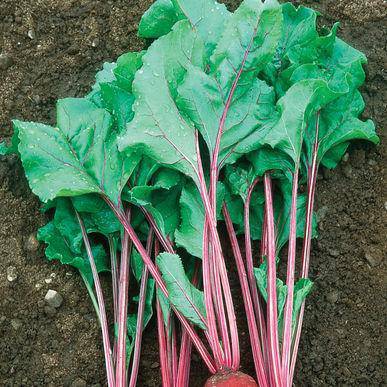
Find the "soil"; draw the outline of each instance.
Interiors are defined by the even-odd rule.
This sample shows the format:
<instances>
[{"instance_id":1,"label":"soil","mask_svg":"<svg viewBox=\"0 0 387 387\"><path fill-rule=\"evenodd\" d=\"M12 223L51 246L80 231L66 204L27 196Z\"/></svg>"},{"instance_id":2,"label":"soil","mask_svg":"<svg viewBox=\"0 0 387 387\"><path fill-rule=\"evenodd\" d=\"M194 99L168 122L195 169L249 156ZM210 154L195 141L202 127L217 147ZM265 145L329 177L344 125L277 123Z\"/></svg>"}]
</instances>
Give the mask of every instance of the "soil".
<instances>
[{"instance_id":1,"label":"soil","mask_svg":"<svg viewBox=\"0 0 387 387\"><path fill-rule=\"evenodd\" d=\"M311 6L321 11L324 16L321 22L330 25L338 19L341 23L340 36L368 55L367 83L362 89L367 105L364 117L375 119L382 142L380 146L370 148L359 143L351 149L348 159L335 172L322 171L318 185L317 205L321 219L318 240L314 242L311 275L316 285L308 303L295 384L308 386L339 385L385 385L383 332L384 328L386 227L387 199L385 185L386 148L382 129L386 124L386 6L383 0L311 0L293 2ZM38 246L34 238L37 228L45 223L37 201L30 192L19 163L14 157L0 159L0 386L94 386L105 385L104 369L98 325L91 305L80 279L73 270L45 261L42 246ZM104 61L114 60L122 52L141 49L145 44L136 35L138 21L152 0L1 0L0 5L0 52L9 58L0 57L0 136L8 138L11 133L11 117L52 123L56 98L81 95L88 90L95 74ZM160 381L155 329L151 326L145 335L139 381L139 386L160 386ZM243 371L253 375L247 329L243 319L243 306L238 303L237 308L242 317L240 328L243 358ZM48 289L57 290L65 299L57 312L44 306L44 296ZM201 386L206 378L206 372L195 353L192 368L192 386ZM15 267L18 279L11 283L6 279L9 266ZM227 4L234 8L239 1L228 0ZM236 277L232 275L232 283L237 286Z\"/></svg>"}]
</instances>

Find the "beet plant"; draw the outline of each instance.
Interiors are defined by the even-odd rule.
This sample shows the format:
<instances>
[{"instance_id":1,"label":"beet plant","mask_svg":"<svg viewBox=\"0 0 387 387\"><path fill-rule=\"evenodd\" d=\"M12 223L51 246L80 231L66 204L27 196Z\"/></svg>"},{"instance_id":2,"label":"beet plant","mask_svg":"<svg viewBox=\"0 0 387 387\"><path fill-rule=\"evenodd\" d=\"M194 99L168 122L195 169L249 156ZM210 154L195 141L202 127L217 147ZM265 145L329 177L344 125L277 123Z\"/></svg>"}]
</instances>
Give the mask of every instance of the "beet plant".
<instances>
[{"instance_id":1,"label":"beet plant","mask_svg":"<svg viewBox=\"0 0 387 387\"><path fill-rule=\"evenodd\" d=\"M71 98L58 101L56 126L14 121L15 134L9 147L2 145L2 153L18 152L31 188L53 214L53 220L39 231L39 239L47 243L46 256L79 268L100 320L109 386L136 386L140 355L142 332L152 315L154 303L156 312L162 386L188 386L192 347L196 349L213 376L205 384L210 386L257 385L252 378L240 372L241 356L233 296L228 275L225 256L226 241L222 234L227 234L239 277L249 330L257 381L260 386L292 386L306 300L314 284L308 277L312 237L316 237L316 221L313 214L318 167L335 168L354 139L378 143L373 122L359 119L365 105L358 89L364 82L365 56L337 37L338 24L329 29L316 27L316 11L271 0L245 0L234 13L213 0L157 0L144 15L139 26L139 36L155 39L146 51L125 54L99 72L92 90L85 98ZM107 316L99 272L111 272L113 316ZM129 284L132 278L137 284L138 296L130 299ZM285 265L286 276L283 282L279 277L279 265ZM137 314L128 314L128 305L137 303Z\"/></svg>"}]
</instances>

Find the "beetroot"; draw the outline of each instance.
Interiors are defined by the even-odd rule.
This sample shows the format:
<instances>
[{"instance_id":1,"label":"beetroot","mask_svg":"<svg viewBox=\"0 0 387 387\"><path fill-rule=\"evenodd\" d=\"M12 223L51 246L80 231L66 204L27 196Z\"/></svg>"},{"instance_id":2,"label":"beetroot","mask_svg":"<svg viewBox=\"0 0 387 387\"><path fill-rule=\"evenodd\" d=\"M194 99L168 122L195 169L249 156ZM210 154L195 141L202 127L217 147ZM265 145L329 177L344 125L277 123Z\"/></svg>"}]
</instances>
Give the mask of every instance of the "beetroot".
<instances>
[{"instance_id":1,"label":"beetroot","mask_svg":"<svg viewBox=\"0 0 387 387\"><path fill-rule=\"evenodd\" d=\"M206 382L204 387L256 387L258 386L254 379L248 375L238 371L235 372L218 373L210 377Z\"/></svg>"}]
</instances>

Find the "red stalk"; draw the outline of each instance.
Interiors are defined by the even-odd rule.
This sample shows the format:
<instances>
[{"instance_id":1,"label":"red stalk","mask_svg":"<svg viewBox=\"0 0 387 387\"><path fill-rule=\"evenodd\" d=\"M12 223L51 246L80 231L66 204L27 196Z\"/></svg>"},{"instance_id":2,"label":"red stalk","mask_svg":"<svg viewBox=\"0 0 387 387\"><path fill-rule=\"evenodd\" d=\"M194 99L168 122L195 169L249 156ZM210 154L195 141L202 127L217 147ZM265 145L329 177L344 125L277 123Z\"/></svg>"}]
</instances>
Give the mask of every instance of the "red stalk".
<instances>
[{"instance_id":1,"label":"red stalk","mask_svg":"<svg viewBox=\"0 0 387 387\"><path fill-rule=\"evenodd\" d=\"M306 219L304 231L304 238L302 252L302 265L301 278L308 278L310 257L312 233L313 211L314 207L315 193L317 179L318 165L318 159L317 161L319 146L319 123L320 111L317 115L315 134L315 140L312 159L311 163L308 167L307 205L306 210ZM299 344L301 335L304 312L305 304L305 300L301 307L299 315L297 319L297 325L292 354L289 378L289 384L292 383L296 363Z\"/></svg>"},{"instance_id":2,"label":"red stalk","mask_svg":"<svg viewBox=\"0 0 387 387\"><path fill-rule=\"evenodd\" d=\"M284 326L282 350L282 373L285 386L288 386L289 366L291 353L292 335L292 322L294 287L295 264L296 254L297 226L297 204L298 182L298 172L299 166L296 165L293 177L292 190L292 198L290 220L288 251L287 274L287 295L284 314Z\"/></svg>"},{"instance_id":3,"label":"red stalk","mask_svg":"<svg viewBox=\"0 0 387 387\"><path fill-rule=\"evenodd\" d=\"M276 245L274 219L273 202L272 185L270 176L267 172L264 177L265 204L266 212L267 234L267 330L268 352L272 384L273 382L275 386L282 386L278 336L277 296L276 287Z\"/></svg>"},{"instance_id":4,"label":"red stalk","mask_svg":"<svg viewBox=\"0 0 387 387\"><path fill-rule=\"evenodd\" d=\"M246 267L247 275L249 283L251 295L253 302L255 313L256 318L258 321L259 327L260 339L262 351L264 358L266 357L266 326L260 301L256 282L254 274L254 270L252 250L251 242L250 221L250 206L252 193L255 187L259 180L257 177L249 188L244 206L245 247L246 253Z\"/></svg>"},{"instance_id":5,"label":"red stalk","mask_svg":"<svg viewBox=\"0 0 387 387\"><path fill-rule=\"evenodd\" d=\"M104 199L111 208L122 225L127 232L135 247L139 253L152 276L155 280L156 283L165 296L168 297L168 292L160 273L143 246L137 235L131 225L125 217L120 209L117 208L106 196ZM184 329L186 329L199 353L203 359L210 372L215 373L216 371L211 357L200 338L183 315L172 306L173 311L179 319Z\"/></svg>"},{"instance_id":6,"label":"red stalk","mask_svg":"<svg viewBox=\"0 0 387 387\"><path fill-rule=\"evenodd\" d=\"M127 327L128 287L129 289L129 275L131 244L129 235L125 230L122 242L119 288L118 313L118 328L117 351L116 376L116 387L126 387L127 380L126 363L126 349ZM125 219L129 222L130 216L130 208L125 215Z\"/></svg>"},{"instance_id":7,"label":"red stalk","mask_svg":"<svg viewBox=\"0 0 387 387\"><path fill-rule=\"evenodd\" d=\"M107 319L104 300L102 289L99 279L98 272L96 267L94 258L89 239L83 221L76 210L75 211L81 230L83 239L90 264L93 276L94 284L98 302L101 327L103 341L104 353L107 377L108 387L115 387L114 374L114 370L112 357L112 353L110 344L108 324Z\"/></svg>"},{"instance_id":8,"label":"red stalk","mask_svg":"<svg viewBox=\"0 0 387 387\"><path fill-rule=\"evenodd\" d=\"M159 301L156 297L157 324L158 328L159 353L162 381L162 387L172 387L172 383L169 364L168 363L168 354L166 340L166 334L165 329L162 312Z\"/></svg>"},{"instance_id":9,"label":"red stalk","mask_svg":"<svg viewBox=\"0 0 387 387\"><path fill-rule=\"evenodd\" d=\"M243 262L242 256L233 225L226 204L223 205L223 213L233 252L236 261L239 278L242 289L242 294L246 312L247 318L254 361L259 386L264 387L268 386L267 377L266 377L264 360L263 359L262 350L260 346L260 337L256 321L252 299L250 291L245 268Z\"/></svg>"},{"instance_id":10,"label":"red stalk","mask_svg":"<svg viewBox=\"0 0 387 387\"><path fill-rule=\"evenodd\" d=\"M144 314L146 301L146 296L148 281L148 269L144 266L142 273L140 289L137 321L136 328L136 335L133 356L131 375L129 383L129 387L135 387L137 382L138 373L140 360L143 329ZM149 255L151 253L153 238L153 231L150 231L148 237L146 249Z\"/></svg>"}]
</instances>

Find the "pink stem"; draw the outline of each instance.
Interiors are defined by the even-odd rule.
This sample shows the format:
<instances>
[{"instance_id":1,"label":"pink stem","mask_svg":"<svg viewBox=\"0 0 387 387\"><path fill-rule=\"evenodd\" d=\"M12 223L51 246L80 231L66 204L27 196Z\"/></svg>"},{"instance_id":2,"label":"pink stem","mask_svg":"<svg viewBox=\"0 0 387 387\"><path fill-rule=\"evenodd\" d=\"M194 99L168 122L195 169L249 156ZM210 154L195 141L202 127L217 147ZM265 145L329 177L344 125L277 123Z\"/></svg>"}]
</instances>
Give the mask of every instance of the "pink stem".
<instances>
[{"instance_id":1,"label":"pink stem","mask_svg":"<svg viewBox=\"0 0 387 387\"><path fill-rule=\"evenodd\" d=\"M172 382L169 365L168 358L168 353L167 349L165 328L163 318L162 312L159 301L156 297L157 322L158 330L159 351L162 382L162 387L172 387Z\"/></svg>"},{"instance_id":2,"label":"pink stem","mask_svg":"<svg viewBox=\"0 0 387 387\"><path fill-rule=\"evenodd\" d=\"M295 264L296 254L297 226L297 204L298 182L298 174L299 166L295 165L295 172L293 176L292 194L290 221L288 251L287 274L287 295L284 314L284 325L282 351L282 373L285 386L289 385L288 375L289 377L289 366L291 353L292 335L292 323L293 309L294 287Z\"/></svg>"},{"instance_id":3,"label":"pink stem","mask_svg":"<svg viewBox=\"0 0 387 387\"><path fill-rule=\"evenodd\" d=\"M242 294L246 312L247 318L254 361L259 386L264 387L268 386L264 362L262 352L260 345L260 338L256 321L252 299L247 278L247 274L244 265L240 249L230 216L225 203L223 209L223 213L233 252L236 261L239 278L242 289Z\"/></svg>"},{"instance_id":4,"label":"pink stem","mask_svg":"<svg viewBox=\"0 0 387 387\"><path fill-rule=\"evenodd\" d=\"M307 278L309 273L309 267L311 246L312 232L313 214L318 167L318 159L317 161L319 146L319 125L320 111L317 115L315 135L315 140L311 165L308 168L308 177L307 200L306 218L304 232L304 239L302 253L302 267L301 278ZM302 328L305 305L305 300L301 307L297 322L297 328L294 342L289 379L289 386L293 380L298 351Z\"/></svg>"},{"instance_id":5,"label":"pink stem","mask_svg":"<svg viewBox=\"0 0 387 387\"><path fill-rule=\"evenodd\" d=\"M178 371L178 361L177 340L177 334L175 322L173 317L171 316L172 331L171 340L171 346L172 352L171 350L172 360L172 375L173 385L175 386L177 381Z\"/></svg>"},{"instance_id":6,"label":"pink stem","mask_svg":"<svg viewBox=\"0 0 387 387\"><path fill-rule=\"evenodd\" d=\"M276 281L276 243L274 221L274 219L272 185L270 176L267 172L264 176L265 202L266 208L267 230L267 307L268 353L271 365L271 375L275 386L282 386L280 359L279 353L278 330L277 302Z\"/></svg>"},{"instance_id":7,"label":"pink stem","mask_svg":"<svg viewBox=\"0 0 387 387\"><path fill-rule=\"evenodd\" d=\"M215 146L211 157L210 188L211 202L206 205L211 204L214 216L216 231L216 189L219 172L218 160L219 156L221 140L229 111L234 95L243 72L254 41L258 26L258 24L255 28L248 46L245 51L240 67L233 81L219 124ZM213 242L215 245L215 258L219 273L223 290L228 317L232 350L232 361L231 368L235 370L239 369L240 363L240 356L239 341L235 315L227 273L222 254L217 245L217 240L218 236L212 235ZM227 327L226 317L224 314L220 320L224 349L225 347L225 360L227 365L230 354L228 335L225 330ZM208 211L208 216L210 216L211 211ZM217 293L222 292L218 288ZM219 298L219 304L221 303Z\"/></svg>"},{"instance_id":8,"label":"pink stem","mask_svg":"<svg viewBox=\"0 0 387 387\"><path fill-rule=\"evenodd\" d=\"M148 269L144 266L142 273L140 289L137 321L136 328L136 335L134 349L133 354L133 358L131 374L129 385L129 387L135 387L137 382L138 373L140 361L141 349L142 337L143 333L144 315L145 307L146 303L148 280ZM150 231L148 236L146 249L149 255L151 253L153 238L153 231Z\"/></svg>"},{"instance_id":9,"label":"pink stem","mask_svg":"<svg viewBox=\"0 0 387 387\"><path fill-rule=\"evenodd\" d=\"M152 276L162 292L168 298L168 292L164 282L157 268L147 253L137 235L131 225L122 213L106 196L105 199L113 211L124 228L127 232L135 247L139 253ZM174 312L179 319L184 329L186 329L190 337L206 365L211 373L216 373L216 369L211 358L211 357L200 338L183 315L172 305Z\"/></svg>"},{"instance_id":10,"label":"pink stem","mask_svg":"<svg viewBox=\"0 0 387 387\"><path fill-rule=\"evenodd\" d=\"M116 386L114 379L114 370L109 336L109 332L104 299L102 289L100 282L99 277L90 243L83 221L79 215L77 211L75 211L81 230L83 239L90 264L93 276L94 284L96 292L98 303L100 315L101 328L103 341L104 352L108 386L112 387Z\"/></svg>"},{"instance_id":11,"label":"pink stem","mask_svg":"<svg viewBox=\"0 0 387 387\"><path fill-rule=\"evenodd\" d=\"M200 155L198 140L198 135L196 132L196 150L199 168L198 173L199 184L198 188L203 202L210 233L211 241L214 251L214 261L221 280L221 283L223 288L224 300L228 316L228 322L230 326L230 333L232 352L233 354L231 368L235 370L239 369L240 361L239 343L238 332L236 324L236 319L227 272L223 256L221 244L217 230L216 205L212 207L207 191ZM229 345L229 340L228 335L225 335L223 345L226 351ZM220 323L223 328L227 327L226 316L222 316ZM216 182L215 185L215 190L211 191L216 193ZM220 298L217 302L222 302ZM227 360L227 356L225 353L225 357ZM228 366L226 359L226 366Z\"/></svg>"},{"instance_id":12,"label":"pink stem","mask_svg":"<svg viewBox=\"0 0 387 387\"><path fill-rule=\"evenodd\" d=\"M260 340L263 354L265 358L266 348L266 326L260 301L256 282L254 274L254 270L252 248L251 243L250 220L250 206L252 193L259 180L257 177L249 188L244 206L244 214L245 236L246 262L246 267L248 279L256 317L258 321L259 326Z\"/></svg>"},{"instance_id":13,"label":"pink stem","mask_svg":"<svg viewBox=\"0 0 387 387\"><path fill-rule=\"evenodd\" d=\"M126 387L127 382L126 361L127 318L128 299L129 277L129 263L130 259L131 243L129 237L129 235L125 230L122 242L119 289L118 314L118 328L117 351L116 378L116 387ZM130 208L126 214L125 218L128 222L130 218Z\"/></svg>"}]
</instances>

